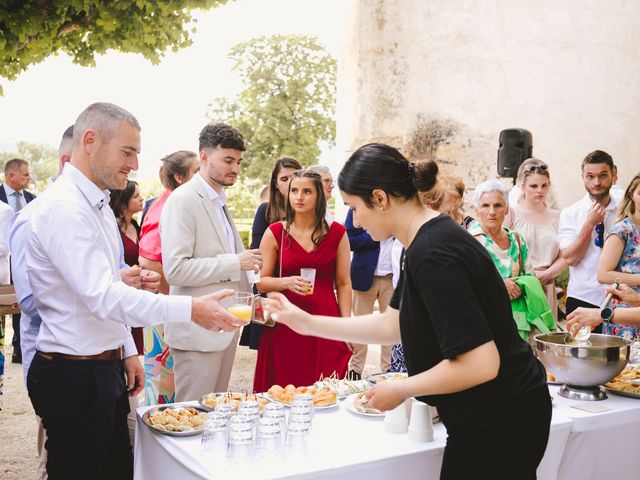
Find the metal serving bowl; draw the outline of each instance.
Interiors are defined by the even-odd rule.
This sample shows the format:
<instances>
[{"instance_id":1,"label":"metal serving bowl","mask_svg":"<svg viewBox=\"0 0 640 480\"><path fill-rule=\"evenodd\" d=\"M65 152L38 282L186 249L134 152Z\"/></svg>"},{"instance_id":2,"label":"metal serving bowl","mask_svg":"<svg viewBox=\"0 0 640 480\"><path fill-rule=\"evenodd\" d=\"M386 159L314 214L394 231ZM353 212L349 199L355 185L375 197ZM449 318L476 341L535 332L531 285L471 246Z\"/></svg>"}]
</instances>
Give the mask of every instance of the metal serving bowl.
<instances>
[{"instance_id":1,"label":"metal serving bowl","mask_svg":"<svg viewBox=\"0 0 640 480\"><path fill-rule=\"evenodd\" d=\"M558 393L562 396L578 400L599 400L607 398L605 391L600 386L617 376L625 367L628 361L631 342L621 337L598 334L592 334L589 338L589 344L583 345L570 342L571 338L567 333L550 333L548 334L539 334L534 337L537 355L547 370L560 382L564 384Z\"/></svg>"}]
</instances>

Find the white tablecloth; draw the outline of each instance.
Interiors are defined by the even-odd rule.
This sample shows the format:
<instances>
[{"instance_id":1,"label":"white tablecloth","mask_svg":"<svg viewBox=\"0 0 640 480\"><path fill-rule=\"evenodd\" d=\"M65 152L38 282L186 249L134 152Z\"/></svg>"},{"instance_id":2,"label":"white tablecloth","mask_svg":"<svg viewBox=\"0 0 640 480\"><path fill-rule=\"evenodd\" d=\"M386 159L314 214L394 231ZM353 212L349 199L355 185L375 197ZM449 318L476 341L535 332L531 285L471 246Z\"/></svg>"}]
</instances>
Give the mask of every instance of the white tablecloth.
<instances>
[{"instance_id":1,"label":"white tablecloth","mask_svg":"<svg viewBox=\"0 0 640 480\"><path fill-rule=\"evenodd\" d=\"M139 408L136 434L135 457L135 478L139 480L154 479L250 478L254 479L271 478L319 478L343 479L366 478L370 480L396 478L409 479L438 479L446 437L446 429L440 424L434 425L434 442L420 443L411 441L406 434L390 434L385 431L382 419L360 416L348 411L343 404L333 409L316 412L313 422L311 457L303 461L290 459L279 465L255 463L251 465L224 465L219 462L213 466L200 452L200 437L172 437L156 433L142 423L141 416L148 407ZM564 450L571 433L574 421L554 410L551 432L545 456L538 470L539 479L555 480L563 461ZM640 413L640 402L625 400L637 406Z\"/></svg>"},{"instance_id":2,"label":"white tablecloth","mask_svg":"<svg viewBox=\"0 0 640 480\"><path fill-rule=\"evenodd\" d=\"M632 466L640 444L640 400L623 397L610 393L607 400L595 402L583 402L566 399L556 394L559 387L549 387L555 400L554 414L570 419L572 423L571 432L565 446L557 477L561 480L597 480L606 479L615 480L640 478L640 474L636 468ZM572 407L585 404L609 407L609 411L593 414Z\"/></svg>"}]
</instances>

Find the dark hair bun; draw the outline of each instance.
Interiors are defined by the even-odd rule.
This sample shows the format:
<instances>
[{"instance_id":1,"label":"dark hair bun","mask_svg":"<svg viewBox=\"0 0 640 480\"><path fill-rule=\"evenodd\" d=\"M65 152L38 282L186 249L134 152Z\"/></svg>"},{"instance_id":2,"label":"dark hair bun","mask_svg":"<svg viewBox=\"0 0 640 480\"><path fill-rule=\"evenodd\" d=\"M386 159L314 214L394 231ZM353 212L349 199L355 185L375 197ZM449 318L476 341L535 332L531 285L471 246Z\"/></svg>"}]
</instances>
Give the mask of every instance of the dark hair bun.
<instances>
[{"instance_id":1,"label":"dark hair bun","mask_svg":"<svg viewBox=\"0 0 640 480\"><path fill-rule=\"evenodd\" d=\"M418 191L423 192L433 189L437 182L438 166L436 162L432 160L422 160L414 162L414 175L413 182L415 187Z\"/></svg>"}]
</instances>

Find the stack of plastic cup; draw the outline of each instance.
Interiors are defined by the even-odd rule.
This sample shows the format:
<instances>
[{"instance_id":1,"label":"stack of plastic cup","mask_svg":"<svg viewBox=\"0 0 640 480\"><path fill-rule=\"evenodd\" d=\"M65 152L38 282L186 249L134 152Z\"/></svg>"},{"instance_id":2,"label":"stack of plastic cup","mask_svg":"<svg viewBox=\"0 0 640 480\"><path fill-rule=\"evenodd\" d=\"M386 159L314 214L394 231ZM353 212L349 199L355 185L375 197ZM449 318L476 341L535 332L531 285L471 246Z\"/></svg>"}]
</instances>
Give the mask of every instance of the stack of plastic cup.
<instances>
[{"instance_id":1,"label":"stack of plastic cup","mask_svg":"<svg viewBox=\"0 0 640 480\"><path fill-rule=\"evenodd\" d=\"M429 405L414 399L412 403L411 418L408 428L409 438L412 440L422 442L428 442L433 441L434 436L432 416L431 410Z\"/></svg>"}]
</instances>

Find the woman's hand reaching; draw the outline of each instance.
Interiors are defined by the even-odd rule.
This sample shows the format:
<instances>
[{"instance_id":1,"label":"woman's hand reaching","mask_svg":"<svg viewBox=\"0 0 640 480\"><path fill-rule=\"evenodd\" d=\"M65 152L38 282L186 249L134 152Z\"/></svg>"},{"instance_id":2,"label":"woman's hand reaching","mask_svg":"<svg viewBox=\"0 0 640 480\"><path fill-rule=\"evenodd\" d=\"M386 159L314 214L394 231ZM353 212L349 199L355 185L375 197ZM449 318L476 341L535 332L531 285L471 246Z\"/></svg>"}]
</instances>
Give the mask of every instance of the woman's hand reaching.
<instances>
[{"instance_id":1,"label":"woman's hand reaching","mask_svg":"<svg viewBox=\"0 0 640 480\"><path fill-rule=\"evenodd\" d=\"M278 322L283 324L300 334L306 335L310 334L309 330L312 320L311 315L291 303L283 294L275 292L271 292L263 302L264 309L269 311L274 319Z\"/></svg>"}]
</instances>

